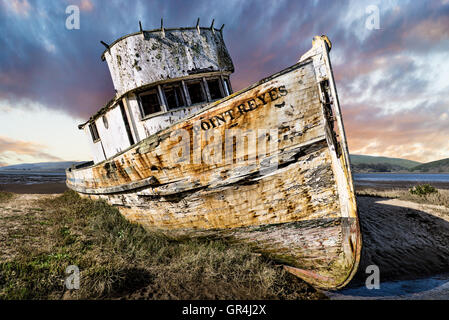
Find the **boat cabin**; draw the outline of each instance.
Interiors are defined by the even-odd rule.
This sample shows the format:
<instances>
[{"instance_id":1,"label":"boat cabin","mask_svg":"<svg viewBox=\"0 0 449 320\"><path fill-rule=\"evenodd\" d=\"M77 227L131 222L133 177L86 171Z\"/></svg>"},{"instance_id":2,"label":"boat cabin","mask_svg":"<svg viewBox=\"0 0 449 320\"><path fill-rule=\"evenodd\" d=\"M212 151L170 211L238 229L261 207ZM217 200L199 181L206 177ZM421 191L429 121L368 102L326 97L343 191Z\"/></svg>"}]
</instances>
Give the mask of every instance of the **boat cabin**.
<instances>
[{"instance_id":1,"label":"boat cabin","mask_svg":"<svg viewBox=\"0 0 449 320\"><path fill-rule=\"evenodd\" d=\"M94 164L110 158L146 138L182 119L196 112L211 102L221 99L233 93L229 76L235 70L232 61L223 40L222 29L215 29L212 24L211 28L194 27L190 28L160 29L139 32L122 37L109 45L103 42L106 48L101 58L107 62L116 93L115 97L87 121L78 127L86 133L92 152Z\"/></svg>"}]
</instances>

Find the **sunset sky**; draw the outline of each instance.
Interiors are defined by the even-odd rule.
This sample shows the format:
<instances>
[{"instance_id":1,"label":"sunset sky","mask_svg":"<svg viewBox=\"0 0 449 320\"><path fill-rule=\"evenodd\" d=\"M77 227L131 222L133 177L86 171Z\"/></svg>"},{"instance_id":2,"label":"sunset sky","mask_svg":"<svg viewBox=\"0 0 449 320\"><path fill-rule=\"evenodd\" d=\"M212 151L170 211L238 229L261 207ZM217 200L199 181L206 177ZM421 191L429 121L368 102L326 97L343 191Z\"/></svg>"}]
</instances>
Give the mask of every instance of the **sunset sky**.
<instances>
[{"instance_id":1,"label":"sunset sky","mask_svg":"<svg viewBox=\"0 0 449 320\"><path fill-rule=\"evenodd\" d=\"M193 1L47 0L0 0L0 166L28 162L75 160L90 160L91 156L84 135L76 127L113 97L114 91L106 62L101 61L100 56L104 49L99 40L110 43L121 36L139 30L138 20L142 21L144 29L159 28L162 16L166 28L194 26L199 16L201 26L210 26L213 17L217 28L224 24L224 38L236 69L231 78L234 90L238 90L293 64L309 49L314 35L327 34L333 45L331 56L349 145L350 153L398 157L425 162L449 157L449 0L413 1L253 1L219 0ZM73 4L80 7L80 30L66 29L66 7ZM368 29L365 24L370 15L365 9L373 5L379 8L379 29Z\"/></svg>"}]
</instances>

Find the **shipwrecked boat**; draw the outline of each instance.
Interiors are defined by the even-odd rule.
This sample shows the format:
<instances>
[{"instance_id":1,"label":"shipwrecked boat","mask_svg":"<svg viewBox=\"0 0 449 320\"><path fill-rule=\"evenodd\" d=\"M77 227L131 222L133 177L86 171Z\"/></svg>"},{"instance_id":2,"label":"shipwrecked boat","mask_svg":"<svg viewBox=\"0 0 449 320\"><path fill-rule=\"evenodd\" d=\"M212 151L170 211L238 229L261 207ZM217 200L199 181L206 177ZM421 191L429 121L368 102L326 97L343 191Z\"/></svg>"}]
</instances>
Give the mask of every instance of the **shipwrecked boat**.
<instances>
[{"instance_id":1,"label":"shipwrecked boat","mask_svg":"<svg viewBox=\"0 0 449 320\"><path fill-rule=\"evenodd\" d=\"M361 238L344 128L329 56L331 44L326 35L313 38L313 46L297 63L238 92L233 92L229 76L235 69L224 43L222 29L199 27L198 22L196 27L188 28L144 30L125 36L106 46L102 59L107 61L116 92L115 97L88 120L78 127L87 134L94 161L67 169L67 185L81 195L93 199L103 199L117 207L127 219L174 238L195 237L221 237L247 244L285 265L285 269L317 287L333 290L345 286L356 272L361 253Z\"/></svg>"}]
</instances>

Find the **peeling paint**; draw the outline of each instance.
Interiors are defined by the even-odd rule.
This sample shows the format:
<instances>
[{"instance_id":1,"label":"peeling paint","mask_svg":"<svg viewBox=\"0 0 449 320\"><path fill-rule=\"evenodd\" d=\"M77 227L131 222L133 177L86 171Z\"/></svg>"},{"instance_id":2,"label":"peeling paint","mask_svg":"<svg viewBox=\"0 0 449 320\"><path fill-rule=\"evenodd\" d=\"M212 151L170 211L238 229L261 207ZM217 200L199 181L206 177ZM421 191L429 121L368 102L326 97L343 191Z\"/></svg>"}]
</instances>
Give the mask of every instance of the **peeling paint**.
<instances>
[{"instance_id":1,"label":"peeling paint","mask_svg":"<svg viewBox=\"0 0 449 320\"><path fill-rule=\"evenodd\" d=\"M120 95L135 88L162 80L178 78L189 75L189 71L205 69L212 71L221 71L234 72L234 66L224 43L222 33L205 28L201 28L201 34L198 34L196 27L189 29L166 29L164 38L159 30L147 31L129 36L116 42L104 53L104 57L107 62L117 94ZM112 59L116 56L121 56L120 60ZM140 72L135 72L137 64Z\"/></svg>"},{"instance_id":2,"label":"peeling paint","mask_svg":"<svg viewBox=\"0 0 449 320\"><path fill-rule=\"evenodd\" d=\"M330 43L327 38L316 37L312 48L298 63L243 90L211 103L191 106L140 120L138 99L135 93L126 94L123 99L133 136L140 137L134 145L127 144L124 124L120 129L121 143L102 141L103 159L90 166L67 170L67 185L87 198L105 200L118 208L127 219L177 239L185 237L222 237L245 243L285 264L287 270L316 286L328 289L340 288L349 282L356 271L360 257L361 240L345 136L328 54ZM221 33L201 29L201 36L196 29L167 30L163 39L158 32L137 34L122 39L114 44L105 55L107 60L114 56L122 56L122 69L116 71L114 83L123 91L151 82L157 83L167 75L180 79L233 68L229 58L215 56L224 54ZM247 161L236 162L237 156L233 152L231 162L208 163L201 159L201 154L212 145L210 139L212 132L224 142L229 129L251 131L276 129L276 136L261 134L263 143L277 145L276 149L261 155L253 144L248 146ZM171 134L181 129L188 133L189 161L177 162L171 157L179 142L171 139ZM120 126L114 121L113 108L108 111L109 130ZM272 170L264 170L264 164L275 159L279 162ZM141 65L142 78L138 78L130 66ZM159 54L164 62L169 57L167 65L156 61ZM189 63L196 59L201 62L192 67ZM195 162L195 155L199 153L201 161ZM103 128L97 118L101 137ZM154 74L148 75L149 68L154 68ZM238 149L233 139L232 150ZM200 135L197 143L191 138ZM221 141L217 146L226 149ZM111 141L119 137L114 133ZM117 62L111 69L120 67ZM172 43L183 44L177 48Z\"/></svg>"}]
</instances>

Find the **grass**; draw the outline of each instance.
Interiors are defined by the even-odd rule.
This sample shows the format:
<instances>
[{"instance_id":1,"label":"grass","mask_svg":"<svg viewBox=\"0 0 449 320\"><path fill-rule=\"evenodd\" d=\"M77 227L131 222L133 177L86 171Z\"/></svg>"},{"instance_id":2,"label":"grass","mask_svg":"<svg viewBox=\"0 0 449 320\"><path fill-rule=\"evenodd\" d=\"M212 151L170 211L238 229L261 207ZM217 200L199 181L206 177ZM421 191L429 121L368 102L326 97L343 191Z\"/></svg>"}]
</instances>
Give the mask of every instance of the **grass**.
<instances>
[{"instance_id":1,"label":"grass","mask_svg":"<svg viewBox=\"0 0 449 320\"><path fill-rule=\"evenodd\" d=\"M322 294L262 256L255 254L247 247L227 243L223 241L203 239L178 242L170 240L160 234L148 232L140 226L129 222L114 208L101 201L82 200L75 192L69 191L60 196L35 202L26 215L27 219L20 230L14 229L14 235L22 234L27 241L21 239L12 241L18 254L5 260L0 256L0 299L114 299L118 298L137 299L314 299L325 298ZM65 271L69 265L77 265L80 271L80 290L67 290L64 285Z\"/></svg>"},{"instance_id":2,"label":"grass","mask_svg":"<svg viewBox=\"0 0 449 320\"><path fill-rule=\"evenodd\" d=\"M414 195L425 196L436 193L438 193L438 190L434 187L428 184L423 184L421 185L417 185L409 189L409 192Z\"/></svg>"},{"instance_id":3,"label":"grass","mask_svg":"<svg viewBox=\"0 0 449 320\"><path fill-rule=\"evenodd\" d=\"M14 194L10 192L8 192L0 191L0 203L2 203L6 202L10 200L14 197Z\"/></svg>"},{"instance_id":4,"label":"grass","mask_svg":"<svg viewBox=\"0 0 449 320\"><path fill-rule=\"evenodd\" d=\"M362 196L370 196L388 198L394 198L402 200L411 201L418 203L430 204L435 205L441 205L449 208L449 190L441 189L437 189L436 188L437 192L431 192L426 194L418 193L413 193L406 189L398 189L380 190L372 188L367 188L362 190L358 190L355 194ZM415 190L416 188L411 189Z\"/></svg>"}]
</instances>

